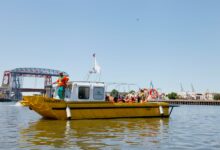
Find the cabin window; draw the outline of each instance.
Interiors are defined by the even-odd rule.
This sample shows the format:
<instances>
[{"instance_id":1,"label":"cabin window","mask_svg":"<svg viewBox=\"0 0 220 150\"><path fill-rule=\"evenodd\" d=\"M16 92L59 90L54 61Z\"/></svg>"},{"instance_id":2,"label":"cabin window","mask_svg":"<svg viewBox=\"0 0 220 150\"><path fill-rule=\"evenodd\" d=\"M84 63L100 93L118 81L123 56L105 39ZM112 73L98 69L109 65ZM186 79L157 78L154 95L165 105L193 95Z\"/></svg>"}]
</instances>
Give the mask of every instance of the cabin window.
<instances>
[{"instance_id":1,"label":"cabin window","mask_svg":"<svg viewBox=\"0 0 220 150\"><path fill-rule=\"evenodd\" d=\"M104 87L94 87L93 90L93 99L96 100L103 100L104 98Z\"/></svg>"},{"instance_id":2,"label":"cabin window","mask_svg":"<svg viewBox=\"0 0 220 150\"><path fill-rule=\"evenodd\" d=\"M70 98L71 96L71 94L72 84L68 84L66 88L65 89L65 98Z\"/></svg>"},{"instance_id":3,"label":"cabin window","mask_svg":"<svg viewBox=\"0 0 220 150\"><path fill-rule=\"evenodd\" d=\"M90 92L90 88L88 87L79 87L78 96L79 99L89 99Z\"/></svg>"}]
</instances>

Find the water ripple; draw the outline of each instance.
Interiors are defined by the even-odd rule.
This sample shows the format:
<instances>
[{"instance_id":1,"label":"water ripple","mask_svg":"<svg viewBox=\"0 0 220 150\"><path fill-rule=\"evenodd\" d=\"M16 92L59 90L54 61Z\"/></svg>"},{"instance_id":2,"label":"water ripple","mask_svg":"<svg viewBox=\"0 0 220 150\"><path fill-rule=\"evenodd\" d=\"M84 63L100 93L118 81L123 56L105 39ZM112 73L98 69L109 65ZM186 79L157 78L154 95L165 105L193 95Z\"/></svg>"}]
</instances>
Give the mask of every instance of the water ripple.
<instances>
[{"instance_id":1,"label":"water ripple","mask_svg":"<svg viewBox=\"0 0 220 150\"><path fill-rule=\"evenodd\" d=\"M167 119L156 118L154 119L131 119L85 120L70 121L48 120L41 119L41 117L27 108L19 107L15 107L14 104L8 103L0 103L0 112L2 116L0 119L0 149L79 149L102 149L106 150L119 149L165 149L169 150L194 149L196 150L207 149L215 150L220 149L220 140L219 142L220 132L219 128L220 120L220 111L219 107L213 106L182 106L174 110L171 118Z\"/></svg>"}]
</instances>

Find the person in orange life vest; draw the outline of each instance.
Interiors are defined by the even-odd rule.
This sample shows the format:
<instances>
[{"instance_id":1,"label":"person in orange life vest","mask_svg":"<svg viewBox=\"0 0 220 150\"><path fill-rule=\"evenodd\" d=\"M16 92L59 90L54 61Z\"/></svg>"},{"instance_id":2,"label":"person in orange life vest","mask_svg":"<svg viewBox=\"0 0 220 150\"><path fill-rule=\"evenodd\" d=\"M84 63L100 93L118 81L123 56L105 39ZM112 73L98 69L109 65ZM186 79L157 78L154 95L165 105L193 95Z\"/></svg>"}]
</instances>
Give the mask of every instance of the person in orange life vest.
<instances>
[{"instance_id":1,"label":"person in orange life vest","mask_svg":"<svg viewBox=\"0 0 220 150\"><path fill-rule=\"evenodd\" d=\"M59 77L57 81L52 84L57 84L58 88L58 95L60 99L64 99L65 97L65 89L67 86L67 82L69 81L69 77L63 75L62 71L59 75Z\"/></svg>"}]
</instances>

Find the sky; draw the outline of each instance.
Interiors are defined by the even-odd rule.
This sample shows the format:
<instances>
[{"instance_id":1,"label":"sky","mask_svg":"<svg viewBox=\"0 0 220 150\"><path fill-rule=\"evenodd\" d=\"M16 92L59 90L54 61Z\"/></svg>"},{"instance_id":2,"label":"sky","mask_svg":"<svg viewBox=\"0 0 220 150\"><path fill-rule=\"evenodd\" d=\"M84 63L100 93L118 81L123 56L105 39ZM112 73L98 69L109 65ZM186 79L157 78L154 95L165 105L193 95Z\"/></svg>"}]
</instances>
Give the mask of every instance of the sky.
<instances>
[{"instance_id":1,"label":"sky","mask_svg":"<svg viewBox=\"0 0 220 150\"><path fill-rule=\"evenodd\" d=\"M180 91L180 82L186 91L190 91L192 83L196 91L200 92L204 92L208 90L211 92L220 92L220 62L219 58L220 54L220 1L216 0L106 0L39 0L35 1L25 0L8 0L6 1L0 1L0 78L1 80L4 70L9 70L20 67L28 67L47 68L61 70L68 72L70 76L71 80L84 80L88 72L92 66L92 54L96 52L97 60L102 69L102 75L101 80L107 82L118 82L133 83L137 84L141 87L149 87L151 80L155 86L165 92Z\"/></svg>"}]
</instances>

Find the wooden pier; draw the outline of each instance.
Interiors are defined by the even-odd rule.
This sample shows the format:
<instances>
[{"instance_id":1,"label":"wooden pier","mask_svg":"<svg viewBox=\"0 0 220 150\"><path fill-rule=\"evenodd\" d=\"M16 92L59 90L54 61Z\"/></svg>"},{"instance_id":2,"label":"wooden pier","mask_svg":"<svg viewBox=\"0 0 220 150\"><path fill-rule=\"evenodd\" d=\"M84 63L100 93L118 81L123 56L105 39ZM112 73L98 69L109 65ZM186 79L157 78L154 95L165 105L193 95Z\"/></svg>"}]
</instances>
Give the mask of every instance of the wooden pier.
<instances>
[{"instance_id":1,"label":"wooden pier","mask_svg":"<svg viewBox=\"0 0 220 150\"><path fill-rule=\"evenodd\" d=\"M150 100L150 102L166 102L170 104L185 105L220 105L220 101L216 100Z\"/></svg>"}]
</instances>

